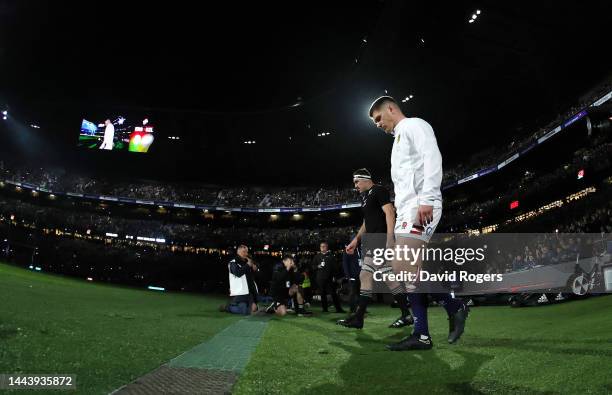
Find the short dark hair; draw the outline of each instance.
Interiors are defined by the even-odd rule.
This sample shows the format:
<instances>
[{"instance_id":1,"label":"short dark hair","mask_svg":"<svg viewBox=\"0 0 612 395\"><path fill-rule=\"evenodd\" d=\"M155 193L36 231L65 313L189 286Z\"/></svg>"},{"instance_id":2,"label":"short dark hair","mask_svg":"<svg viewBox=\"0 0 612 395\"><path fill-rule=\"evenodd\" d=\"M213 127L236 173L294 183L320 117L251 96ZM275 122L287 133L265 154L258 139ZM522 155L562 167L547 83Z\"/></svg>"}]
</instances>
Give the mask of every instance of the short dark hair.
<instances>
[{"instance_id":1,"label":"short dark hair","mask_svg":"<svg viewBox=\"0 0 612 395\"><path fill-rule=\"evenodd\" d=\"M329 244L328 241L324 240L320 241L320 244L326 244L329 248Z\"/></svg>"},{"instance_id":2,"label":"short dark hair","mask_svg":"<svg viewBox=\"0 0 612 395\"><path fill-rule=\"evenodd\" d=\"M383 105L389 103L393 103L397 105L397 102L393 97L389 96L381 96L374 101L370 107L369 112L369 116L372 117L372 113L376 110L380 109Z\"/></svg>"}]
</instances>

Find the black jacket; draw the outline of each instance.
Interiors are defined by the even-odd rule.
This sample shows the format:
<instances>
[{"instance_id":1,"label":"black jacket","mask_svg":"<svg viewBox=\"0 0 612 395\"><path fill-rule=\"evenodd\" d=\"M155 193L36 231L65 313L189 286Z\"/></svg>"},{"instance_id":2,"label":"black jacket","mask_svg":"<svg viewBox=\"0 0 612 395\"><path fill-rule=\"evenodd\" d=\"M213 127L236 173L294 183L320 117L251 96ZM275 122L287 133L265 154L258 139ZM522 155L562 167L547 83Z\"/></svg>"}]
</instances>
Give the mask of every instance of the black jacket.
<instances>
[{"instance_id":1,"label":"black jacket","mask_svg":"<svg viewBox=\"0 0 612 395\"><path fill-rule=\"evenodd\" d=\"M247 260L241 258L240 256L236 255L234 259L230 262L229 271L234 275L238 277L245 275L247 280L250 295L257 296L257 288L255 284L254 273L250 266L247 264Z\"/></svg>"},{"instance_id":2,"label":"black jacket","mask_svg":"<svg viewBox=\"0 0 612 395\"><path fill-rule=\"evenodd\" d=\"M336 257L334 256L332 252L328 251L326 254L320 253L322 252L317 253L311 262L311 266L316 273L317 278L332 278L338 274L338 265Z\"/></svg>"}]
</instances>

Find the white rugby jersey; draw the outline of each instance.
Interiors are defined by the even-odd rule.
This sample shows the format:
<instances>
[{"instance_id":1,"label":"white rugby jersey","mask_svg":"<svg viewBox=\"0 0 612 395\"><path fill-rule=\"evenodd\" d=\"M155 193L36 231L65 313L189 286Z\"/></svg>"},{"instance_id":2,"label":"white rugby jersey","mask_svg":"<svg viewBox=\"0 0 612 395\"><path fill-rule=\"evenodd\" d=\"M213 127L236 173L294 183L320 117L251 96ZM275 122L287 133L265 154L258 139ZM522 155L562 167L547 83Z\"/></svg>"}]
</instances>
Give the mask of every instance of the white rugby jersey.
<instances>
[{"instance_id":1,"label":"white rugby jersey","mask_svg":"<svg viewBox=\"0 0 612 395\"><path fill-rule=\"evenodd\" d=\"M394 130L394 140L391 157L391 176L394 184L395 202L398 218L404 213L420 205L430 205L436 207L442 207L442 197L440 188L442 179L442 159L433 130L430 124L420 118L405 118L398 123Z\"/></svg>"}]
</instances>

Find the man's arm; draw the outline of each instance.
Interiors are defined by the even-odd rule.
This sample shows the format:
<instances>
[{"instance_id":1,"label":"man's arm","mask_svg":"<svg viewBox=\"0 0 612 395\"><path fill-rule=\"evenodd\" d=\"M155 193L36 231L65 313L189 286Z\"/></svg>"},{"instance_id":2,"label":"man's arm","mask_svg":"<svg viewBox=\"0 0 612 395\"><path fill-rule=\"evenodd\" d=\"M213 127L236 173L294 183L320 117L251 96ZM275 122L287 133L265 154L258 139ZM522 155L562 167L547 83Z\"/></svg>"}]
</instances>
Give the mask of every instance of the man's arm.
<instances>
[{"instance_id":1,"label":"man's arm","mask_svg":"<svg viewBox=\"0 0 612 395\"><path fill-rule=\"evenodd\" d=\"M357 234L351 242L346 246L345 250L347 254L353 254L358 244L366 230L365 227L365 220L364 220Z\"/></svg>"},{"instance_id":2,"label":"man's arm","mask_svg":"<svg viewBox=\"0 0 612 395\"><path fill-rule=\"evenodd\" d=\"M312 273L316 273L316 272L318 269L318 261L317 256L318 258L318 253L315 253L312 258L311 258L309 263L309 267Z\"/></svg>"},{"instance_id":3,"label":"man's arm","mask_svg":"<svg viewBox=\"0 0 612 395\"><path fill-rule=\"evenodd\" d=\"M230 273L231 273L236 276L239 277L243 276L245 273L245 267L238 265L238 264L234 258L230 263Z\"/></svg>"},{"instance_id":4,"label":"man's arm","mask_svg":"<svg viewBox=\"0 0 612 395\"><path fill-rule=\"evenodd\" d=\"M247 263L250 268L251 268L252 272L257 272L258 270L258 268L256 264L252 258L248 257L247 259Z\"/></svg>"},{"instance_id":5,"label":"man's arm","mask_svg":"<svg viewBox=\"0 0 612 395\"><path fill-rule=\"evenodd\" d=\"M441 186L443 172L442 167L442 157L438 147L433 129L430 124L423 120L418 120L410 135L415 147L418 147L424 163L424 181L422 191L418 197L419 203L419 207L416 220L421 224L424 225L433 220L433 205L436 200L441 200L440 186Z\"/></svg>"},{"instance_id":6,"label":"man's arm","mask_svg":"<svg viewBox=\"0 0 612 395\"><path fill-rule=\"evenodd\" d=\"M382 208L385 215L386 222L387 228L387 248L393 245L395 240L394 237L395 226L396 216L394 205L391 203L386 203Z\"/></svg>"},{"instance_id":7,"label":"man's arm","mask_svg":"<svg viewBox=\"0 0 612 395\"><path fill-rule=\"evenodd\" d=\"M358 242L360 241L362 237L366 230L365 227L365 222L364 220L355 238L357 241Z\"/></svg>"}]
</instances>

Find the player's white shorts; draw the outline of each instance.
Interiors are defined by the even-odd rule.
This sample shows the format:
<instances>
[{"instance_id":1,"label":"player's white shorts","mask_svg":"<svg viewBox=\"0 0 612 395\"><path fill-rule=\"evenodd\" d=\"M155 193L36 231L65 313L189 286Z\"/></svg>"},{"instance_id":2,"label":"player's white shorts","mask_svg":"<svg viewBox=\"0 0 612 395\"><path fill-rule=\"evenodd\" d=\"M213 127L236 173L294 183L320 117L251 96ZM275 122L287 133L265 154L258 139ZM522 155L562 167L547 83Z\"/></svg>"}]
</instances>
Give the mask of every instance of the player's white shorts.
<instances>
[{"instance_id":1,"label":"player's white shorts","mask_svg":"<svg viewBox=\"0 0 612 395\"><path fill-rule=\"evenodd\" d=\"M433 222L423 226L416 222L418 206L411 206L406 210L402 210L402 214L398 213L394 234L395 233L396 237L406 237L421 240L425 242L429 242L441 218L442 212L442 207L438 207L434 206L433 211Z\"/></svg>"}]
</instances>

